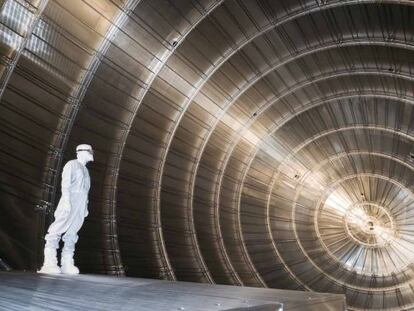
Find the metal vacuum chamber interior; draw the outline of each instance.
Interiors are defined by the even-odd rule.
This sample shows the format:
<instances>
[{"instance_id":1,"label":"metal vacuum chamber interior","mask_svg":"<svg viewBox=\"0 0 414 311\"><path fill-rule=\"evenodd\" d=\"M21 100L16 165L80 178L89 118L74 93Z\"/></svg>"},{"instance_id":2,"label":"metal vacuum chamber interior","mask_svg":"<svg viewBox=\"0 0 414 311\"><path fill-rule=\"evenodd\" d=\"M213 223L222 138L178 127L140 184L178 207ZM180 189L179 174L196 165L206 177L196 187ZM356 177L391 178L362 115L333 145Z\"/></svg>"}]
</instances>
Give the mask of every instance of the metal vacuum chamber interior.
<instances>
[{"instance_id":1,"label":"metal vacuum chamber interior","mask_svg":"<svg viewBox=\"0 0 414 311\"><path fill-rule=\"evenodd\" d=\"M38 270L43 258L44 237L60 195L60 179L63 165L75 156L74 147L82 143L92 144L96 161L88 165L92 186L89 195L89 214L80 233L75 260L81 272L216 284L345 294L349 310L408 310L414 308L414 221L414 160L413 59L414 9L412 1L331 0L0 0L0 260L15 270Z\"/></svg>"}]
</instances>

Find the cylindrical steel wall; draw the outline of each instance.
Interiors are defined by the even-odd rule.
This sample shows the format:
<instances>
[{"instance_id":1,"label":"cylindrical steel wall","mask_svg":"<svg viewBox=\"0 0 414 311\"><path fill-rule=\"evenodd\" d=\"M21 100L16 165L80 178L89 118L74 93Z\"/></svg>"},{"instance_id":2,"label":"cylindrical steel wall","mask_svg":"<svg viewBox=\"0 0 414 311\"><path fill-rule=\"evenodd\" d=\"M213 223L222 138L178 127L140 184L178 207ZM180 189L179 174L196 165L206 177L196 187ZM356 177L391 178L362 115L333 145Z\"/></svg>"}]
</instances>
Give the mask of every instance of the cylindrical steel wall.
<instances>
[{"instance_id":1,"label":"cylindrical steel wall","mask_svg":"<svg viewBox=\"0 0 414 311\"><path fill-rule=\"evenodd\" d=\"M0 2L0 179L0 258L16 269L36 270L42 261L43 237L60 194L60 173L65 162L75 156L74 147L80 143L90 143L96 151L95 163L88 164L91 175L90 213L80 234L76 257L81 271L187 281L345 293L350 309L404 310L414 307L413 271L414 163L413 59L414 9L411 1L231 0L4 0Z\"/></svg>"}]
</instances>

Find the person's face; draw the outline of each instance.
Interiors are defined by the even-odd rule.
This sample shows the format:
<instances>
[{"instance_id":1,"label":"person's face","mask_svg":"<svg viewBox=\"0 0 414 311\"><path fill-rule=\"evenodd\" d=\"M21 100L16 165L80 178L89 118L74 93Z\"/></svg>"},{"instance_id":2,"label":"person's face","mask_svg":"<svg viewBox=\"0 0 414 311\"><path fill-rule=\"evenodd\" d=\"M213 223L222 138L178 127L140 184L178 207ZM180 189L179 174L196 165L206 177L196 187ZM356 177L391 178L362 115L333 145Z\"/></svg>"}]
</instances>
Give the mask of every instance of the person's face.
<instances>
[{"instance_id":1,"label":"person's face","mask_svg":"<svg viewBox=\"0 0 414 311\"><path fill-rule=\"evenodd\" d=\"M78 153L78 157L80 157L86 161L87 162L92 162L94 161L93 150L86 150L82 151L79 151Z\"/></svg>"}]
</instances>

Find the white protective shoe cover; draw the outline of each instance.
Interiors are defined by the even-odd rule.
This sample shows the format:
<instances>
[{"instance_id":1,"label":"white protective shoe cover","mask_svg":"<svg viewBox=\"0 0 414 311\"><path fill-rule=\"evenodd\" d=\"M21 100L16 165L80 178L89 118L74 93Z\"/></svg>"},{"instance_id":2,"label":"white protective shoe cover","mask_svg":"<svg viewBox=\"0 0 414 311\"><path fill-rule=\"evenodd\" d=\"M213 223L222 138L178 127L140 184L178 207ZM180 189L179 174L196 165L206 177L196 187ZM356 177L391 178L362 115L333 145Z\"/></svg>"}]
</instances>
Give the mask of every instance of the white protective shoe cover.
<instances>
[{"instance_id":1,"label":"white protective shoe cover","mask_svg":"<svg viewBox=\"0 0 414 311\"><path fill-rule=\"evenodd\" d=\"M41 269L37 271L38 273L51 274L61 274L61 270L59 266L56 265L56 266L51 265L47 266L48 265L43 265Z\"/></svg>"},{"instance_id":2,"label":"white protective shoe cover","mask_svg":"<svg viewBox=\"0 0 414 311\"><path fill-rule=\"evenodd\" d=\"M45 248L44 253L44 263L42 267L38 272L39 273L52 274L58 274L62 273L60 268L57 264L56 250L55 249Z\"/></svg>"},{"instance_id":3,"label":"white protective shoe cover","mask_svg":"<svg viewBox=\"0 0 414 311\"><path fill-rule=\"evenodd\" d=\"M62 255L61 262L61 272L65 274L69 274L74 275L79 274L79 270L74 264L73 256L67 255Z\"/></svg>"}]
</instances>

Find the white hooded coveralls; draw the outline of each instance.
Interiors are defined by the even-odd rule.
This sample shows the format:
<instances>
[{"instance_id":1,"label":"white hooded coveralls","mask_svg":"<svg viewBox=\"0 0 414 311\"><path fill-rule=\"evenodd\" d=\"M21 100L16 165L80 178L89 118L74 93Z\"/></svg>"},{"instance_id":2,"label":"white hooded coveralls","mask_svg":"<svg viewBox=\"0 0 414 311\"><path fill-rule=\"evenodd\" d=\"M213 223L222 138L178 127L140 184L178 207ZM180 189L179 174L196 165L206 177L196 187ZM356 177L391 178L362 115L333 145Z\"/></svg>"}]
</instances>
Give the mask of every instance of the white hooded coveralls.
<instances>
[{"instance_id":1,"label":"white hooded coveralls","mask_svg":"<svg viewBox=\"0 0 414 311\"><path fill-rule=\"evenodd\" d=\"M88 170L84 164L76 159L67 162L63 169L61 186L62 192L62 196L54 213L55 221L51 224L45 237L46 243L46 247L56 249L59 247L59 241L62 234L64 235L62 239L65 243L63 251L73 254L78 237L77 233L83 225L84 219L88 214L87 206L88 204L88 194L90 187L90 178Z\"/></svg>"}]
</instances>

